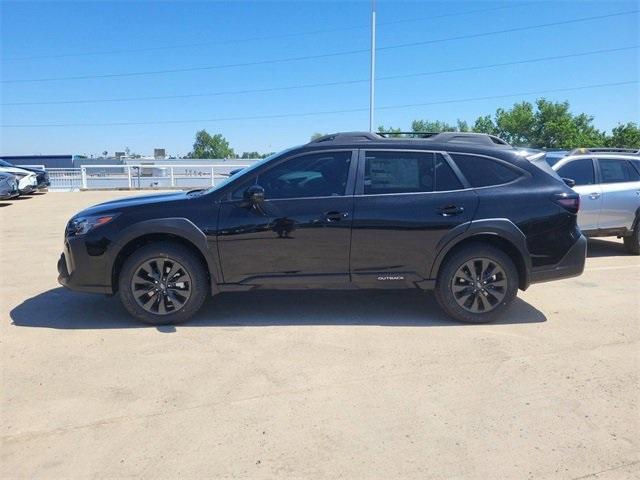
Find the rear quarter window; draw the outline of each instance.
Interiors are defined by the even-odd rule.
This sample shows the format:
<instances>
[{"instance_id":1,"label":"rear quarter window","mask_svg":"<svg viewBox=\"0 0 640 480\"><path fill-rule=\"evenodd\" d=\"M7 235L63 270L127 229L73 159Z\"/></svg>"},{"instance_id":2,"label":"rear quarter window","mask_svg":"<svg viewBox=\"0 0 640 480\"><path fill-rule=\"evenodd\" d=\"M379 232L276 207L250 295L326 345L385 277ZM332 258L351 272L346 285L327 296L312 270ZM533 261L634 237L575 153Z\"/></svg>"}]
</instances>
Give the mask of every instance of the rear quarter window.
<instances>
[{"instance_id":1,"label":"rear quarter window","mask_svg":"<svg viewBox=\"0 0 640 480\"><path fill-rule=\"evenodd\" d=\"M472 187L484 187L504 184L515 180L521 175L516 170L498 161L489 158L466 154L451 154L451 156Z\"/></svg>"},{"instance_id":2,"label":"rear quarter window","mask_svg":"<svg viewBox=\"0 0 640 480\"><path fill-rule=\"evenodd\" d=\"M602 183L618 183L629 182L638 180L638 172L632 167L631 163L625 159L599 159L598 161L601 175Z\"/></svg>"}]
</instances>

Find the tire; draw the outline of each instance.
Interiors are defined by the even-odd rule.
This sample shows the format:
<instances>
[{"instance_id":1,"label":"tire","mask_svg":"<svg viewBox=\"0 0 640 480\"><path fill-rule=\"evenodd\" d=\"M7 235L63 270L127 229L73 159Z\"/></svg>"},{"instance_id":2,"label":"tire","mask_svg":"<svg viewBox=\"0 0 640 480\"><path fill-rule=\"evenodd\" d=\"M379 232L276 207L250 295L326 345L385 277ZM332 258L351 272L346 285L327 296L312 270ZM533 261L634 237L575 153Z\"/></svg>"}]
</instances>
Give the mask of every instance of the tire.
<instances>
[{"instance_id":1,"label":"tire","mask_svg":"<svg viewBox=\"0 0 640 480\"><path fill-rule=\"evenodd\" d=\"M481 243L474 243L465 246L454 252L445 262L440 269L436 283L435 295L438 303L447 315L458 321L468 323L484 323L494 321L505 312L516 296L519 282L517 269L509 256L501 250L492 246ZM479 272L486 277L476 281ZM470 274L472 268L475 272L475 278ZM480 305L484 306L484 310L480 309ZM473 278L473 282L468 281Z\"/></svg>"},{"instance_id":2,"label":"tire","mask_svg":"<svg viewBox=\"0 0 640 480\"><path fill-rule=\"evenodd\" d=\"M205 268L200 258L183 246L168 242L159 242L147 245L135 251L124 263L118 279L119 288L118 295L123 306L133 317L147 324L158 325L176 324L186 321L199 310L208 296L209 284Z\"/></svg>"},{"instance_id":3,"label":"tire","mask_svg":"<svg viewBox=\"0 0 640 480\"><path fill-rule=\"evenodd\" d=\"M628 253L635 255L640 255L640 219L637 219L635 223L636 223L633 233L629 236L623 237L624 246Z\"/></svg>"}]
</instances>

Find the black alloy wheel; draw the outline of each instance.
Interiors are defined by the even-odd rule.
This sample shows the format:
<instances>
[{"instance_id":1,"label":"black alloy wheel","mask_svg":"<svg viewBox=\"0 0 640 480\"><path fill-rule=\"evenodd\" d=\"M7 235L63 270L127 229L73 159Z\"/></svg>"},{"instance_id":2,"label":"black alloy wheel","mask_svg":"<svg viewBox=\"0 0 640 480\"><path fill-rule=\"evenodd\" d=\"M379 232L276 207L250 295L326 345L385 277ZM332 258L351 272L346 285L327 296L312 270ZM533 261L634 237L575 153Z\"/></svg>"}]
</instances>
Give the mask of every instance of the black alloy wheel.
<instances>
[{"instance_id":1,"label":"black alloy wheel","mask_svg":"<svg viewBox=\"0 0 640 480\"><path fill-rule=\"evenodd\" d=\"M497 261L487 258L475 258L466 262L458 268L451 281L451 287L457 304L471 313L481 313L491 311L502 302L506 295L507 280L504 270Z\"/></svg>"},{"instance_id":2,"label":"black alloy wheel","mask_svg":"<svg viewBox=\"0 0 640 480\"><path fill-rule=\"evenodd\" d=\"M191 277L183 265L175 259L157 257L143 262L138 268L131 281L131 291L138 304L145 310L153 314L166 315L182 308L191 296Z\"/></svg>"}]
</instances>

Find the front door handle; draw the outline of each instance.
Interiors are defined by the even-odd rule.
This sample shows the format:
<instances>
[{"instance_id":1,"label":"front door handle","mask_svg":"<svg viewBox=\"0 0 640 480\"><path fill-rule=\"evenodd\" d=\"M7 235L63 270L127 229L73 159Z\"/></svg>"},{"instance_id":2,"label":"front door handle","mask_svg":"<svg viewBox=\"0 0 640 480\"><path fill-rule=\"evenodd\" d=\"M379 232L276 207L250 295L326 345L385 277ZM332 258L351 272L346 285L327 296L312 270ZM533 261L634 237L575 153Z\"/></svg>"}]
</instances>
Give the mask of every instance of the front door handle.
<instances>
[{"instance_id":1,"label":"front door handle","mask_svg":"<svg viewBox=\"0 0 640 480\"><path fill-rule=\"evenodd\" d=\"M326 221L329 222L337 222L348 217L350 215L346 212L345 212L329 211L331 212L326 212L324 215Z\"/></svg>"},{"instance_id":2,"label":"front door handle","mask_svg":"<svg viewBox=\"0 0 640 480\"><path fill-rule=\"evenodd\" d=\"M598 199L601 195L601 194L597 192L593 192L589 194L589 198L594 200Z\"/></svg>"},{"instance_id":3,"label":"front door handle","mask_svg":"<svg viewBox=\"0 0 640 480\"><path fill-rule=\"evenodd\" d=\"M448 206L441 207L438 209L438 213L443 216L447 217L460 214L464 212L464 207L453 205L446 205Z\"/></svg>"}]
</instances>

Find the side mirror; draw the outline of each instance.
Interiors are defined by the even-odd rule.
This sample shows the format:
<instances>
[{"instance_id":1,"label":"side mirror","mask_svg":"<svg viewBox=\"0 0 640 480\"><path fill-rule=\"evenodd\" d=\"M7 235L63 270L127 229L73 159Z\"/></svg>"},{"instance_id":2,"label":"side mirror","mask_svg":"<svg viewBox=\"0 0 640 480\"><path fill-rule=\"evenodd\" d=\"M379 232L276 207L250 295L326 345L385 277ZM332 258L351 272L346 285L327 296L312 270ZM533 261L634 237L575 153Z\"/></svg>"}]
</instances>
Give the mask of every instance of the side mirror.
<instances>
[{"instance_id":1,"label":"side mirror","mask_svg":"<svg viewBox=\"0 0 640 480\"><path fill-rule=\"evenodd\" d=\"M575 180L568 178L562 178L562 179L566 185L572 188L576 185L576 184Z\"/></svg>"},{"instance_id":2,"label":"side mirror","mask_svg":"<svg viewBox=\"0 0 640 480\"><path fill-rule=\"evenodd\" d=\"M260 205L264 202L265 197L265 193L264 188L258 185L252 185L245 190L244 195L244 200L249 206Z\"/></svg>"}]
</instances>

